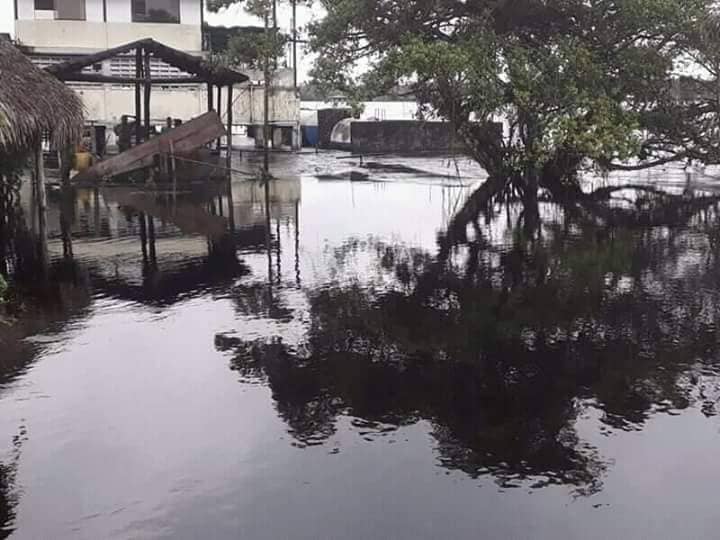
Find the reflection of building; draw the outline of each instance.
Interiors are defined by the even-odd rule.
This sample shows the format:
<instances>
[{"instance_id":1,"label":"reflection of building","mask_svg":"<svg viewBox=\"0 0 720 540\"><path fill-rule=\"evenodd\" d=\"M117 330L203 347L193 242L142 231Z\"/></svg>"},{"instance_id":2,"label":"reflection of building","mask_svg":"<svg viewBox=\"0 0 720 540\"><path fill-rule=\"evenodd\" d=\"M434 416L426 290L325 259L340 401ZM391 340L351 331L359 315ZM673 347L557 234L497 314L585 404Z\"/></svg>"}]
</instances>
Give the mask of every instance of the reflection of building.
<instances>
[{"instance_id":1,"label":"reflection of building","mask_svg":"<svg viewBox=\"0 0 720 540\"><path fill-rule=\"evenodd\" d=\"M265 195L264 186L261 182L251 181L245 181L233 184L233 203L235 223L238 228L251 227L257 225L265 226ZM278 179L271 182L269 187L270 197L270 214L273 219L293 222L296 218L297 205L301 199L301 182L299 178L290 178L288 179Z\"/></svg>"}]
</instances>

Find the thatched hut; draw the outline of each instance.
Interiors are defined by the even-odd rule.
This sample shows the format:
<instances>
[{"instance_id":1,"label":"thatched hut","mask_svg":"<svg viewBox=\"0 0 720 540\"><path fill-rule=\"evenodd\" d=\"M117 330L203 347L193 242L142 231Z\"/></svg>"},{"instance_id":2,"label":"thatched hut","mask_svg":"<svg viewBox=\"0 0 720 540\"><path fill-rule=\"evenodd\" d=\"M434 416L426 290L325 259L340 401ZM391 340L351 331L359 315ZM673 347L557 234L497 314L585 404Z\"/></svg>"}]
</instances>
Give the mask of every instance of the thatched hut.
<instances>
[{"instance_id":1,"label":"thatched hut","mask_svg":"<svg viewBox=\"0 0 720 540\"><path fill-rule=\"evenodd\" d=\"M81 101L75 93L52 75L34 66L31 61L6 39L0 39L0 271L4 271L5 247L8 240L9 216L13 204L10 199L16 179L17 168L27 156L33 155L33 167L34 201L37 207L37 221L33 224L37 234L40 258L47 263L46 220L46 199L42 142L44 137L48 135L52 148L63 150L81 139L83 127L84 108Z\"/></svg>"},{"instance_id":2,"label":"thatched hut","mask_svg":"<svg viewBox=\"0 0 720 540\"><path fill-rule=\"evenodd\" d=\"M7 40L0 39L0 160L12 156L25 155L37 149L42 136L48 133L53 148L61 149L78 141L81 137L83 125L83 106L79 97L63 83L48 73L34 66L31 61Z\"/></svg>"}]
</instances>

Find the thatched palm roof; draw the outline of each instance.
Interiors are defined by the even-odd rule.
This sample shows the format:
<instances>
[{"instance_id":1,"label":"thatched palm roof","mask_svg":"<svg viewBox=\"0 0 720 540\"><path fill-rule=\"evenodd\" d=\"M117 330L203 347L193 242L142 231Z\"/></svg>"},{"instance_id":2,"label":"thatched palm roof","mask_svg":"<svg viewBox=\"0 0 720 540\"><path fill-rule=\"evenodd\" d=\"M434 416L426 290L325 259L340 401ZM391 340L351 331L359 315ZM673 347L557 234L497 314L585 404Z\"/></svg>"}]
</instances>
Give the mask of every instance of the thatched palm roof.
<instances>
[{"instance_id":1,"label":"thatched palm roof","mask_svg":"<svg viewBox=\"0 0 720 540\"><path fill-rule=\"evenodd\" d=\"M55 147L60 148L80 140L84 119L84 112L81 100L74 92L54 77L33 65L31 61L8 41L0 39L0 155L4 154L21 153L30 149L39 136L44 132L49 132Z\"/></svg>"}]
</instances>

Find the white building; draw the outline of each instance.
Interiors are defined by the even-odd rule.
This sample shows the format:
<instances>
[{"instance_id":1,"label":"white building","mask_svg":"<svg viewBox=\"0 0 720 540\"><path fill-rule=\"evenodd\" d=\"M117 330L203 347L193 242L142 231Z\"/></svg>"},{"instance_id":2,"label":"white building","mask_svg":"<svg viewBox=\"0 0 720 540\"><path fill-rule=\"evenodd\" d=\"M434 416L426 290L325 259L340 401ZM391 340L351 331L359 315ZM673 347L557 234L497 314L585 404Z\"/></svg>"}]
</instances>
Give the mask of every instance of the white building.
<instances>
[{"instance_id":1,"label":"white building","mask_svg":"<svg viewBox=\"0 0 720 540\"><path fill-rule=\"evenodd\" d=\"M94 53L142 39L151 38L165 45L195 55L203 55L203 0L14 0L15 20L15 38L37 65L44 67L52 63L62 62L74 56ZM134 115L134 88L130 85L91 83L72 83L72 87L81 95L87 110L87 121L111 127L119 123L121 115ZM153 87L151 110L153 123L164 124L165 118L170 117L187 120L207 111L207 94L204 85L168 85ZM262 103L262 91L257 91L256 84L249 84L235 89L234 121L240 125L257 125L263 116L257 112ZM271 103L270 118L280 126L299 126L299 100L293 91L283 88L276 91ZM135 57L119 55L92 66L84 71L120 77L133 77L135 73ZM165 79L186 76L177 69L153 57L151 65L152 77Z\"/></svg>"},{"instance_id":2,"label":"white building","mask_svg":"<svg viewBox=\"0 0 720 540\"><path fill-rule=\"evenodd\" d=\"M152 38L168 46L192 53L200 53L202 49L202 0L15 0L15 38L38 55L88 54L145 38Z\"/></svg>"}]
</instances>

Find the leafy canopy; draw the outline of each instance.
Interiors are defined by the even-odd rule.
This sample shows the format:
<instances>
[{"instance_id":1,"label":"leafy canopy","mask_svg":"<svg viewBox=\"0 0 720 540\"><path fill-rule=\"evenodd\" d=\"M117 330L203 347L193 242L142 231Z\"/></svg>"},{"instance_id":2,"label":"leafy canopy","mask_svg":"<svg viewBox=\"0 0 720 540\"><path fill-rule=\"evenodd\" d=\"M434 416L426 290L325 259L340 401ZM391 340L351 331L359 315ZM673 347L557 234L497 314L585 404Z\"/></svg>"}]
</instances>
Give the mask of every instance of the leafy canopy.
<instances>
[{"instance_id":1,"label":"leafy canopy","mask_svg":"<svg viewBox=\"0 0 720 540\"><path fill-rule=\"evenodd\" d=\"M566 175L587 158L603 164L666 150L668 140L641 138L641 130L653 130L651 111L671 109L672 74L684 33L706 19L710 4L705 0L523 0L458 2L447 0L320 0L328 15L311 27L312 46L320 55L313 74L326 87L352 92L381 92L397 82L411 82L422 105L453 123L475 157L492 174L524 178L538 174ZM492 143L478 128L479 123L501 118L506 121L506 132L501 142ZM358 76L358 65L364 73Z\"/></svg>"}]
</instances>

